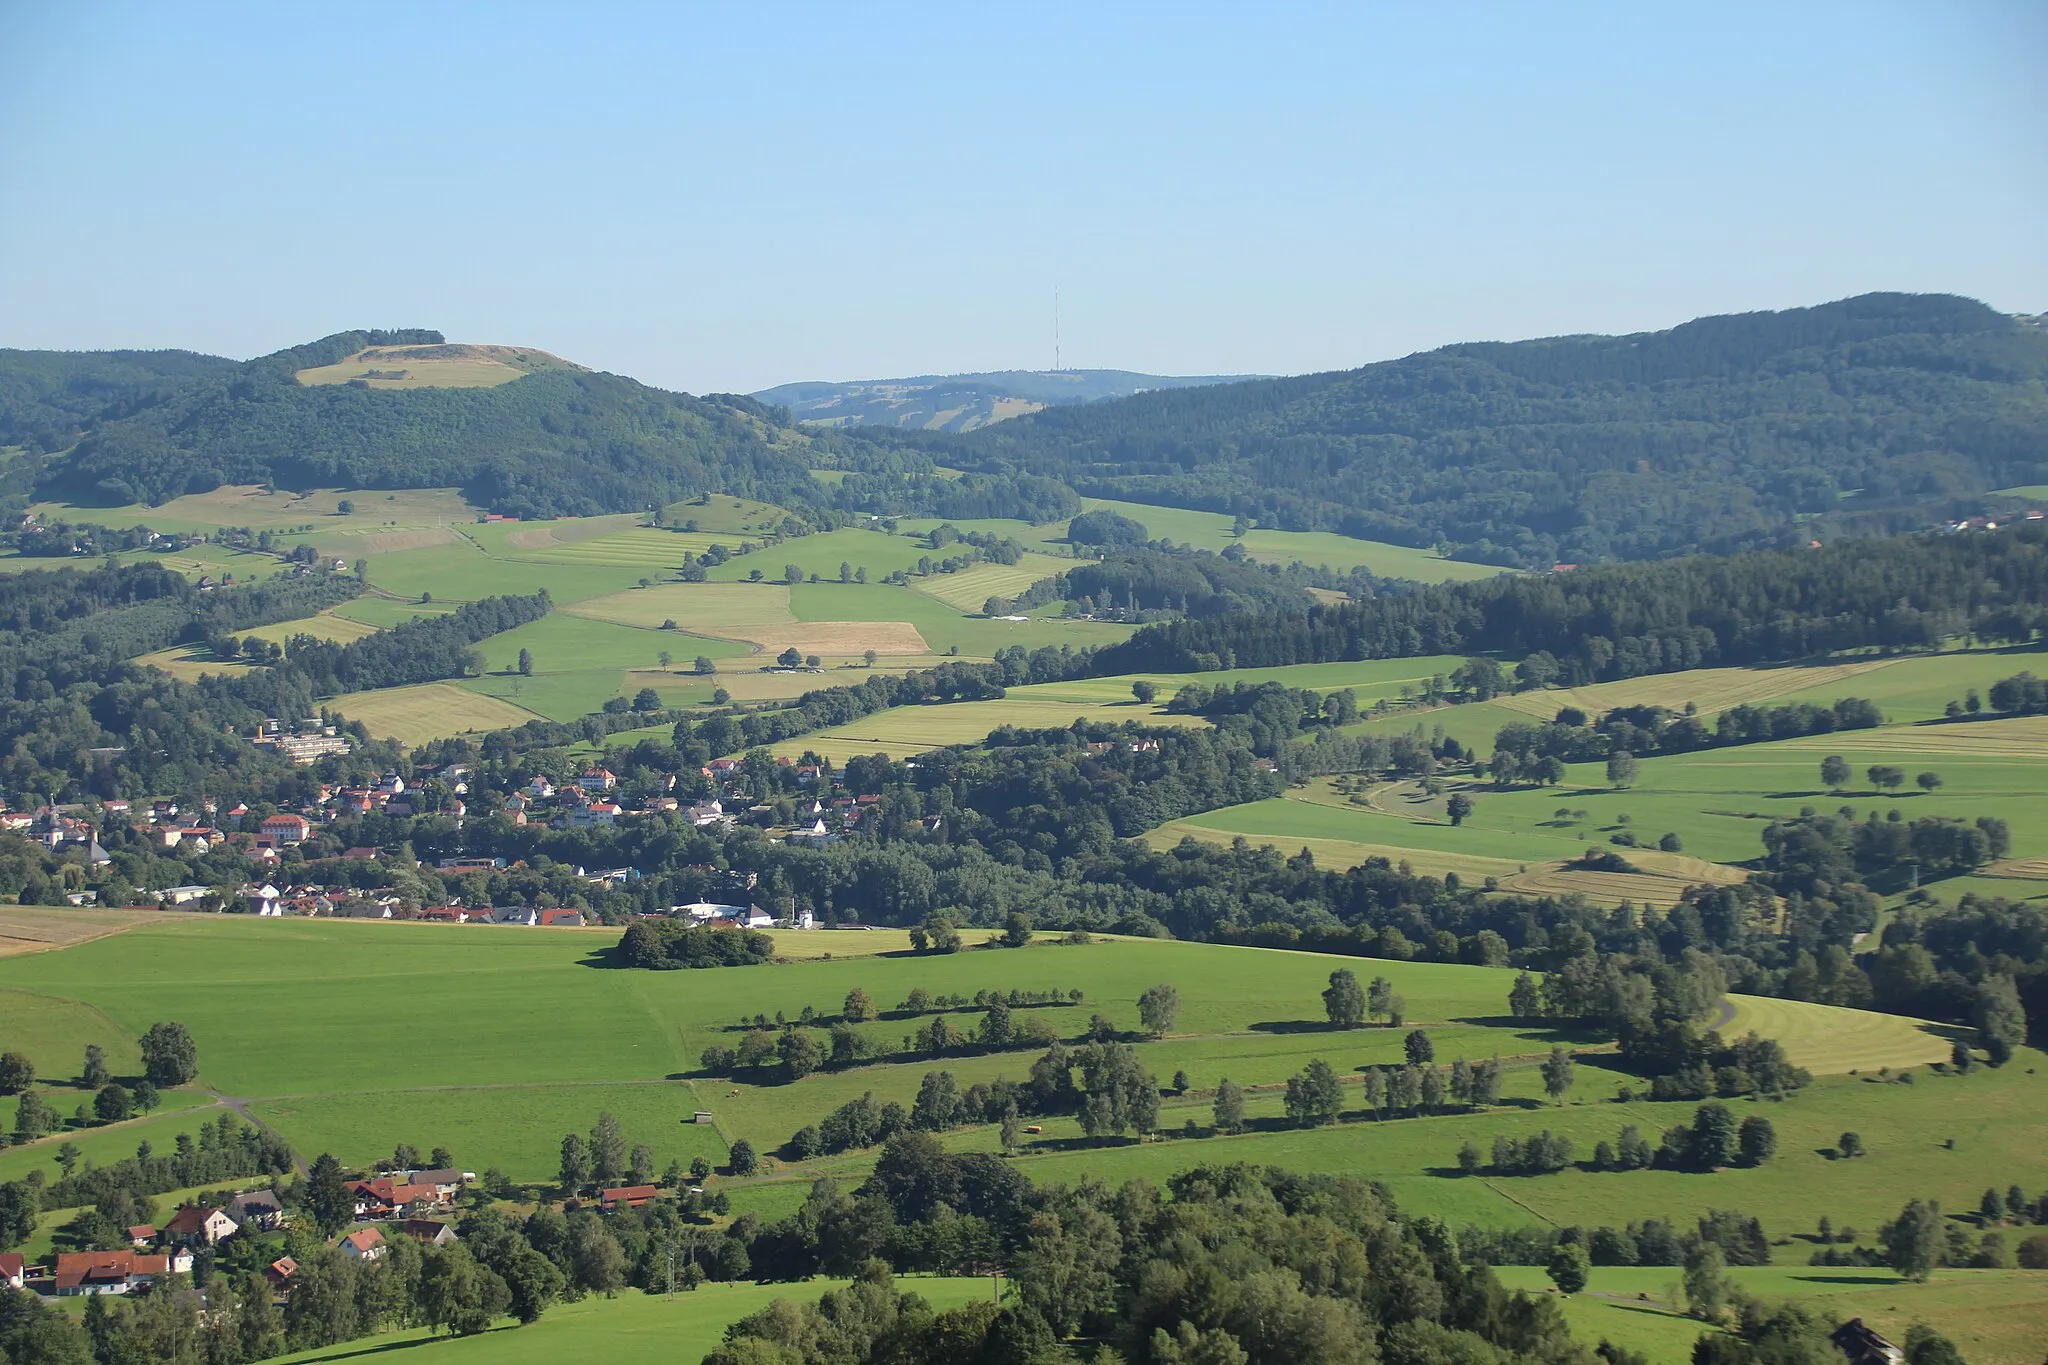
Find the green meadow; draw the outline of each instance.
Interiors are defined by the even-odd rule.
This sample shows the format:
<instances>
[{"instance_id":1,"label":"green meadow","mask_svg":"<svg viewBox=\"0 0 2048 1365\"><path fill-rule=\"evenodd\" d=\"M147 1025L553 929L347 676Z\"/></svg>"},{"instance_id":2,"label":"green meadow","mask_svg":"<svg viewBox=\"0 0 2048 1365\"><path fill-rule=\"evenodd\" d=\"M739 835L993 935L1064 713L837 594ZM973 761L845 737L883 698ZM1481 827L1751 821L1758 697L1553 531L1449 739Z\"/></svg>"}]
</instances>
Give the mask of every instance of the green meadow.
<instances>
[{"instance_id":1,"label":"green meadow","mask_svg":"<svg viewBox=\"0 0 2048 1365\"><path fill-rule=\"evenodd\" d=\"M1240 538L1230 536L1233 518L1227 514L1092 498L1083 499L1089 507L1111 509L1146 525L1149 536L1218 552L1239 538L1252 559L1284 564L1298 559L1311 566L1324 565L1341 572L1360 566L1381 577L1404 578L1427 582L1470 581L1508 572L1500 567L1445 559L1427 550L1358 539L1334 533L1253 529Z\"/></svg>"},{"instance_id":2,"label":"green meadow","mask_svg":"<svg viewBox=\"0 0 2048 1365\"><path fill-rule=\"evenodd\" d=\"M1927 1283L1907 1282L1882 1269L1787 1265L1731 1268L1728 1276L1745 1292L1768 1302L1794 1298L1843 1321L1856 1316L1897 1343L1914 1322L1924 1322L1951 1338L1970 1365L2037 1365L2043 1333L2048 1331L2048 1275L2018 1270L1937 1270ZM1605 1339L1647 1355L1654 1365L1684 1365L1705 1325L1682 1314L1681 1271L1670 1267L1594 1267L1586 1291L1557 1299L1576 1336L1592 1344ZM1537 1267L1501 1267L1495 1272L1506 1287L1556 1295L1545 1274ZM1783 1260L1803 1259L1809 1244L1799 1242L1784 1251Z\"/></svg>"},{"instance_id":3,"label":"green meadow","mask_svg":"<svg viewBox=\"0 0 2048 1365\"><path fill-rule=\"evenodd\" d=\"M398 1332L280 1358L282 1365L358 1360L367 1355L399 1350L426 1365L463 1365L484 1361L496 1365L553 1365L566 1360L617 1362L621 1365L697 1361L721 1343L727 1326L780 1300L809 1301L848 1282L821 1278L796 1284L710 1283L672 1297L628 1291L613 1299L594 1297L552 1306L537 1323L521 1327L509 1321L482 1335L464 1338L437 1337L422 1329ZM904 1275L896 1280L900 1291L918 1294L938 1310L949 1309L990 1296L995 1286L987 1279Z\"/></svg>"},{"instance_id":4,"label":"green meadow","mask_svg":"<svg viewBox=\"0 0 2048 1365\"><path fill-rule=\"evenodd\" d=\"M1135 1030L1137 995L1158 981L1175 984L1185 1004L1170 1035L1138 1044L1143 1063L1163 1082L1184 1069L1192 1090L1166 1101L1159 1141L1088 1144L1070 1117L1044 1118L1016 1161L1034 1180L1155 1179L1196 1164L1243 1160L1386 1179L1404 1207L1461 1222L1624 1222L1653 1214L1688 1219L1710 1206L1750 1209L1781 1237L1806 1232L1820 1215L1869 1230L1913 1193L1965 1208L1988 1183L2048 1184L2037 1119L2048 1094L2035 1052L1998 1071L1894 1079L1929 1056L1929 1037L1911 1021L1738 999L1736 1019L1783 1029L1797 1057L1827 1074L1792 1100L1755 1106L1778 1126L1780 1158L1764 1168L1715 1173L1567 1171L1538 1179L1456 1175L1457 1146L1547 1128L1571 1135L1582 1157L1629 1122L1652 1134L1689 1118L1692 1106L1621 1098L1634 1081L1586 1051L1564 1106L1545 1103L1535 1064L1557 1040L1581 1047L1596 1041L1502 1018L1511 972L1463 965L1380 961L1345 964L1310 954L1131 939L928 957L903 956L901 935L785 935L791 961L758 968L652 974L603 966L614 932L166 915L127 932L0 964L0 1037L18 1041L47 1076L69 1074L78 1045L60 1019L92 1020L124 1058L151 1022L176 1018L200 1048L201 1081L166 1098L172 1108L234 1095L307 1157L325 1150L364 1165L400 1142L449 1145L471 1169L495 1164L522 1181L550 1178L563 1132L584 1130L607 1109L660 1160L720 1157L739 1136L772 1153L796 1130L863 1092L909 1104L925 1071L944 1067L964 1085L1028 1070L1028 1051L884 1063L816 1073L796 1083L696 1075L704 1046L733 1043L755 1013L830 1016L856 986L888 1011L915 986L936 994L1015 986L1085 993L1081 1005L1029 1008L1071 1039L1097 1011ZM1486 1112L1380 1120L1367 1112L1358 1068L1399 1059L1403 1030L1330 1031L1322 1024L1319 993L1336 964L1387 976L1408 1001L1408 1025L1429 1031L1439 1060L1501 1056L1507 1064L1502 1105ZM794 1206L817 1175L862 1179L872 1151L770 1166L755 1180L724 1182L740 1208L771 1214ZM1348 1078L1345 1121L1313 1131L1287 1126L1280 1108L1283 1081L1319 1056ZM198 1116L167 1113L77 1137L95 1161L170 1141ZM1210 1094L1224 1075L1251 1089L1248 1133L1206 1135ZM0 1178L51 1162L54 1142L0 1153ZM886 1017L860 1027L891 1048L922 1021ZM1843 1129L1860 1131L1871 1155L1839 1162L1828 1152ZM959 1129L946 1137L957 1150L993 1150L993 1130Z\"/></svg>"}]
</instances>

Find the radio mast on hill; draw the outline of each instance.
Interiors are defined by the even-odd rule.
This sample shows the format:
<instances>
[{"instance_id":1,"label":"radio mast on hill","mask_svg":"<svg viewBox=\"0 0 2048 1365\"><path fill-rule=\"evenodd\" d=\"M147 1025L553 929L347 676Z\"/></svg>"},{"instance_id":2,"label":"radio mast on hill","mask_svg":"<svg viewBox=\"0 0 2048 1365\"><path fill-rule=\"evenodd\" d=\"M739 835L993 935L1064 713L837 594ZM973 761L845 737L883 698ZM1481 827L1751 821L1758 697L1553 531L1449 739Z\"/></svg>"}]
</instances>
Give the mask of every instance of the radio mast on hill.
<instances>
[{"instance_id":1,"label":"radio mast on hill","mask_svg":"<svg viewBox=\"0 0 2048 1365\"><path fill-rule=\"evenodd\" d=\"M1054 294L1055 371L1055 374L1061 370L1060 344L1060 321L1059 292L1056 284Z\"/></svg>"}]
</instances>

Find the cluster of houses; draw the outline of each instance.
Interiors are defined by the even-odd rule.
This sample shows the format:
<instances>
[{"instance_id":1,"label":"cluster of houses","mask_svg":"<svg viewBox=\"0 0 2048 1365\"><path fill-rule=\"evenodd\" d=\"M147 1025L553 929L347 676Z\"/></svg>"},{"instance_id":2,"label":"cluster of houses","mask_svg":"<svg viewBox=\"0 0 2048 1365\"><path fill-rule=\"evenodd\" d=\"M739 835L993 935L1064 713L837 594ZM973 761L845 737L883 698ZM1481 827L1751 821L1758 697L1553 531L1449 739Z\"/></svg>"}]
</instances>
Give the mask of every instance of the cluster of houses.
<instances>
[{"instance_id":1,"label":"cluster of houses","mask_svg":"<svg viewBox=\"0 0 2048 1365\"><path fill-rule=\"evenodd\" d=\"M2048 513L2040 509L2029 509L1999 517L1975 516L1951 520L1941 524L1940 530L1952 533L1980 531L1996 531L2002 526L2008 526L2019 523L2037 523L2048 519Z\"/></svg>"},{"instance_id":2,"label":"cluster of houses","mask_svg":"<svg viewBox=\"0 0 2048 1365\"><path fill-rule=\"evenodd\" d=\"M350 741L339 733L336 727L326 724L317 717L289 723L267 718L251 741L255 747L275 753L301 765L308 765L327 755L346 754L351 751Z\"/></svg>"},{"instance_id":3,"label":"cluster of houses","mask_svg":"<svg viewBox=\"0 0 2048 1365\"><path fill-rule=\"evenodd\" d=\"M162 1227L142 1225L125 1229L131 1245L120 1249L57 1254L49 1268L27 1266L20 1255L0 1256L0 1275L13 1285L60 1297L135 1293L167 1275L191 1273L195 1250L220 1244L248 1232L270 1232L288 1225L287 1213L268 1189L237 1194L222 1207L182 1206ZM344 1256L371 1262L387 1253L386 1226L428 1245L445 1246L457 1239L451 1224L433 1215L452 1213L456 1196L474 1175L453 1169L405 1171L349 1183L357 1226L334 1243ZM265 1275L280 1298L289 1295L298 1265L287 1255L271 1262Z\"/></svg>"}]
</instances>

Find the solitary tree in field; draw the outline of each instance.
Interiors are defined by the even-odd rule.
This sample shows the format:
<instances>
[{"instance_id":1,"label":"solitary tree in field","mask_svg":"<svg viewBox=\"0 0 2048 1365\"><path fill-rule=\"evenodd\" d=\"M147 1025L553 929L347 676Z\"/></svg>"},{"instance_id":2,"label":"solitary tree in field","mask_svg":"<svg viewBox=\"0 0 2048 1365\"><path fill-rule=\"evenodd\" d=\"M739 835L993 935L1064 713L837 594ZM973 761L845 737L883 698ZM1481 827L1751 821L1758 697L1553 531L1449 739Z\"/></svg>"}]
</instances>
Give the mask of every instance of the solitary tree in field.
<instances>
[{"instance_id":1,"label":"solitary tree in field","mask_svg":"<svg viewBox=\"0 0 2048 1365\"><path fill-rule=\"evenodd\" d=\"M1461 791L1451 795L1447 802L1446 810L1453 827L1461 826L1463 821L1471 814L1474 808L1474 803L1470 797Z\"/></svg>"},{"instance_id":2,"label":"solitary tree in field","mask_svg":"<svg viewBox=\"0 0 2048 1365\"><path fill-rule=\"evenodd\" d=\"M1626 751L1616 751L1607 760L1606 775L1609 786L1617 788L1627 788L1634 784L1639 773L1639 763L1634 755Z\"/></svg>"},{"instance_id":3,"label":"solitary tree in field","mask_svg":"<svg viewBox=\"0 0 2048 1365\"><path fill-rule=\"evenodd\" d=\"M717 671L715 662L709 657L700 655L695 658L693 665L694 672L700 675L713 675Z\"/></svg>"},{"instance_id":4,"label":"solitary tree in field","mask_svg":"<svg viewBox=\"0 0 2048 1365\"><path fill-rule=\"evenodd\" d=\"M112 1078L106 1063L104 1049L96 1044L88 1044L85 1049L85 1061L81 1076L82 1085L88 1089L97 1089L107 1084Z\"/></svg>"},{"instance_id":5,"label":"solitary tree in field","mask_svg":"<svg viewBox=\"0 0 2048 1365\"><path fill-rule=\"evenodd\" d=\"M858 1023L867 1021L874 1016L874 1006L871 998L864 989L856 987L845 997L842 1008L842 1018L850 1023Z\"/></svg>"},{"instance_id":6,"label":"solitary tree in field","mask_svg":"<svg viewBox=\"0 0 2048 1365\"><path fill-rule=\"evenodd\" d=\"M664 669L669 668L673 662L673 656L671 652L664 650L659 652L658 657L659 666Z\"/></svg>"},{"instance_id":7,"label":"solitary tree in field","mask_svg":"<svg viewBox=\"0 0 2048 1365\"><path fill-rule=\"evenodd\" d=\"M1145 1029L1155 1037L1163 1035L1171 1029L1180 1006L1180 998L1174 986L1163 983L1149 988L1139 997L1138 1006L1141 1021Z\"/></svg>"},{"instance_id":8,"label":"solitary tree in field","mask_svg":"<svg viewBox=\"0 0 2048 1365\"><path fill-rule=\"evenodd\" d=\"M795 668L801 666L803 662L803 653L793 646L784 650L777 658L778 665L785 668Z\"/></svg>"},{"instance_id":9,"label":"solitary tree in field","mask_svg":"<svg viewBox=\"0 0 2048 1365\"><path fill-rule=\"evenodd\" d=\"M1242 1129L1244 1122L1244 1101L1241 1088L1225 1076L1219 1083L1213 1102L1214 1127L1221 1133L1235 1133Z\"/></svg>"},{"instance_id":10,"label":"solitary tree in field","mask_svg":"<svg viewBox=\"0 0 2048 1365\"><path fill-rule=\"evenodd\" d=\"M1433 1062L1434 1056L1433 1044L1425 1030L1417 1029L1408 1033L1404 1040L1404 1053L1409 1064L1413 1066L1421 1066Z\"/></svg>"},{"instance_id":11,"label":"solitary tree in field","mask_svg":"<svg viewBox=\"0 0 2048 1365\"><path fill-rule=\"evenodd\" d=\"M1838 790L1848 783L1852 775L1852 767L1842 755L1829 755L1822 760L1820 768L1821 781L1832 790Z\"/></svg>"},{"instance_id":12,"label":"solitary tree in field","mask_svg":"<svg viewBox=\"0 0 2048 1365\"><path fill-rule=\"evenodd\" d=\"M1367 1000L1367 1016L1374 1020L1389 1016L1393 1013L1395 997L1391 981L1382 976L1375 976L1369 985Z\"/></svg>"},{"instance_id":13,"label":"solitary tree in field","mask_svg":"<svg viewBox=\"0 0 2048 1365\"><path fill-rule=\"evenodd\" d=\"M729 1168L735 1176L750 1176L758 1170L759 1159L751 1143L745 1137L734 1141L729 1148L728 1161Z\"/></svg>"},{"instance_id":14,"label":"solitary tree in field","mask_svg":"<svg viewBox=\"0 0 2048 1365\"><path fill-rule=\"evenodd\" d=\"M1560 1104L1572 1086L1575 1070L1575 1064L1569 1051L1561 1045L1554 1045L1549 1055L1540 1066L1546 1094Z\"/></svg>"},{"instance_id":15,"label":"solitary tree in field","mask_svg":"<svg viewBox=\"0 0 2048 1365\"><path fill-rule=\"evenodd\" d=\"M197 1073L197 1048L183 1024L174 1022L161 1022L153 1025L141 1038L141 1049L145 1074L152 1083L160 1087L175 1087L189 1082Z\"/></svg>"},{"instance_id":16,"label":"solitary tree in field","mask_svg":"<svg viewBox=\"0 0 2048 1365\"><path fill-rule=\"evenodd\" d=\"M1573 1295L1584 1290L1589 1279L1590 1261L1585 1249L1578 1242L1559 1242L1547 1263L1546 1273L1562 1294Z\"/></svg>"},{"instance_id":17,"label":"solitary tree in field","mask_svg":"<svg viewBox=\"0 0 2048 1365\"><path fill-rule=\"evenodd\" d=\"M1156 686L1149 681L1141 679L1133 683L1131 689L1136 700L1141 704L1150 705L1155 700L1157 693Z\"/></svg>"},{"instance_id":18,"label":"solitary tree in field","mask_svg":"<svg viewBox=\"0 0 2048 1365\"><path fill-rule=\"evenodd\" d=\"M1916 1199L1910 1202L1896 1220L1884 1227L1880 1234L1888 1264L1904 1279L1925 1281L1940 1261L1946 1242L1944 1224L1938 1203Z\"/></svg>"},{"instance_id":19,"label":"solitary tree in field","mask_svg":"<svg viewBox=\"0 0 2048 1365\"><path fill-rule=\"evenodd\" d=\"M1328 987L1322 995L1328 1021L1332 1026L1346 1029L1359 1027L1364 1021L1366 1010L1366 996L1355 975L1349 969L1340 969L1330 974Z\"/></svg>"},{"instance_id":20,"label":"solitary tree in field","mask_svg":"<svg viewBox=\"0 0 2048 1365\"><path fill-rule=\"evenodd\" d=\"M533 656L529 649L523 648L518 652L516 668L519 675L528 677L532 676L534 669L534 661Z\"/></svg>"},{"instance_id":21,"label":"solitary tree in field","mask_svg":"<svg viewBox=\"0 0 2048 1365\"><path fill-rule=\"evenodd\" d=\"M1509 993L1509 1011L1511 1016L1517 1019L1533 1019L1541 1017L1543 1013L1542 997L1540 988L1530 972L1524 971L1519 973Z\"/></svg>"},{"instance_id":22,"label":"solitary tree in field","mask_svg":"<svg viewBox=\"0 0 2048 1365\"><path fill-rule=\"evenodd\" d=\"M1939 789L1943 784L1943 780L1938 773L1931 771L1926 771L1918 774L1915 779L1916 784L1925 792L1930 794Z\"/></svg>"},{"instance_id":23,"label":"solitary tree in field","mask_svg":"<svg viewBox=\"0 0 2048 1365\"><path fill-rule=\"evenodd\" d=\"M1896 789L1904 784L1905 776L1903 768L1891 765L1872 765L1866 772L1867 779L1873 787L1889 791Z\"/></svg>"}]
</instances>

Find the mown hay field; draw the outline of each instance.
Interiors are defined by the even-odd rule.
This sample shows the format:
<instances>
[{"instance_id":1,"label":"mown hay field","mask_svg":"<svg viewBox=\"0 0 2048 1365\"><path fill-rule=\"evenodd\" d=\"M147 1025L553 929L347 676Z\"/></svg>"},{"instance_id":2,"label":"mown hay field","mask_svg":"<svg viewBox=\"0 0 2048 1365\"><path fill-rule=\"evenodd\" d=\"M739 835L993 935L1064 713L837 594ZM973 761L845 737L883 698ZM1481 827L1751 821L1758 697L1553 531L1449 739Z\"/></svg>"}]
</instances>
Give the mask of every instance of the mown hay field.
<instances>
[{"instance_id":1,"label":"mown hay field","mask_svg":"<svg viewBox=\"0 0 2048 1365\"><path fill-rule=\"evenodd\" d=\"M1039 581L1062 573L1074 567L1078 561L1028 553L1015 564L981 563L951 574L936 574L914 580L916 589L964 613L980 613L990 596L1011 598Z\"/></svg>"},{"instance_id":2,"label":"mown hay field","mask_svg":"<svg viewBox=\"0 0 2048 1365\"><path fill-rule=\"evenodd\" d=\"M1618 707L1659 706L1681 711L1689 702L1709 716L1742 704L1760 704L1798 693L1824 689L1830 697L1863 695L1853 680L1886 667L1891 660L1857 659L1832 664L1770 668L1704 668L1570 688L1553 688L1512 694L1496 699L1500 707L1540 721L1550 721L1564 707L1574 707L1593 717Z\"/></svg>"},{"instance_id":3,"label":"mown hay field","mask_svg":"<svg viewBox=\"0 0 2048 1365\"><path fill-rule=\"evenodd\" d=\"M411 745L464 733L515 727L535 717L532 711L449 682L440 682L355 693L332 699L330 708L350 720L362 722L373 735L394 738Z\"/></svg>"},{"instance_id":4,"label":"mown hay field","mask_svg":"<svg viewBox=\"0 0 2048 1365\"><path fill-rule=\"evenodd\" d=\"M208 492L184 495L156 506L137 504L111 508L77 506L58 502L39 503L32 510L46 518L121 527L142 525L164 533L210 533L226 526L289 532L311 524L310 540L337 528L367 524L398 529L430 528L439 523L471 524L478 514L457 489L363 490L328 489L297 492L281 489L269 491L258 485L222 485ZM337 504L348 499L356 510L345 518L339 513Z\"/></svg>"},{"instance_id":5,"label":"mown hay field","mask_svg":"<svg viewBox=\"0 0 2048 1365\"><path fill-rule=\"evenodd\" d=\"M895 707L843 726L787 740L773 746L774 754L794 756L810 750L838 762L857 754L887 752L894 756L912 755L943 746L976 743L998 727L1047 728L1065 727L1082 718L1111 722L1135 719L1150 725L1207 726L1202 718L1159 714L1132 704L1098 705L1009 699Z\"/></svg>"},{"instance_id":6,"label":"mown hay field","mask_svg":"<svg viewBox=\"0 0 2048 1365\"><path fill-rule=\"evenodd\" d=\"M1971 1037L1971 1031L1888 1014L1838 1009L1806 1002L1750 996L1729 996L1730 1011L1720 1026L1724 1036L1732 1039L1753 1032L1781 1041L1793 1062L1818 1074L1849 1074L1886 1067L1920 1066L1949 1060L1954 1039Z\"/></svg>"}]
</instances>

